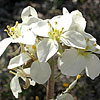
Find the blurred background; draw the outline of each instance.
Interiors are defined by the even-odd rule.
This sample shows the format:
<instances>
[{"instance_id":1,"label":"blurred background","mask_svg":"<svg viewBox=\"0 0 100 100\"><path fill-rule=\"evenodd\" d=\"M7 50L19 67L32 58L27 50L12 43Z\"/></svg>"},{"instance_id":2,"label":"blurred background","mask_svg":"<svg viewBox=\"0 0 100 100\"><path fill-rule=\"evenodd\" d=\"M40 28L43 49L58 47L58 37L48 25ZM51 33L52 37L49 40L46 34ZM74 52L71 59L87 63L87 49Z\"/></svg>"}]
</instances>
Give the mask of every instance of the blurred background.
<instances>
[{"instance_id":1,"label":"blurred background","mask_svg":"<svg viewBox=\"0 0 100 100\"><path fill-rule=\"evenodd\" d=\"M39 17L44 19L47 18L51 18L55 15L62 14L62 8L65 7L67 8L69 12L70 12L77 9L81 11L87 22L86 32L90 33L91 34L97 39L97 42L100 46L100 0L0 0L0 40L1 40L8 36L7 35L4 31L7 25L13 26L14 25L16 21L22 22L21 18L20 17L22 10L29 5L35 8L38 13ZM10 82L13 76L13 75L10 74L8 69L7 68L8 63L11 57L12 59L13 55L9 55L18 48L18 45L12 44L7 48L7 49L4 54L0 57L0 100L16 100L13 95L10 89ZM75 100L100 100L100 76L99 76L94 80L92 80L89 78L84 74L80 80L78 82L74 89L73 88L70 92L74 97ZM38 100L45 100L46 90L44 87L44 86L36 84L37 85L33 87L31 86L26 90L23 89L23 91L20 95L19 93L19 99L17 100L35 100L35 96L39 96L40 99ZM64 90L67 88L62 84L71 82L76 78L72 77L60 76L60 77L57 82L56 80L55 87L55 96L59 94ZM21 82L21 85L23 85L23 82ZM55 73L56 75L57 70L57 68ZM69 78L70 80L70 81L68 80Z\"/></svg>"}]
</instances>

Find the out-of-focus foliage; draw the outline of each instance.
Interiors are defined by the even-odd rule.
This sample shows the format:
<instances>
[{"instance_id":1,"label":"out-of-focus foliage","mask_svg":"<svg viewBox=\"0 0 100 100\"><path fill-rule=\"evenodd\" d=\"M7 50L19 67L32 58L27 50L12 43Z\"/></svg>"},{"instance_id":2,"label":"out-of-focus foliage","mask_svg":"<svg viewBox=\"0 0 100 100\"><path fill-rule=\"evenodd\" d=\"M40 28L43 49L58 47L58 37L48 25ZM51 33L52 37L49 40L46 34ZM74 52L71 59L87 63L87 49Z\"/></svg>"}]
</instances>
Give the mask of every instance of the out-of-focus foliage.
<instances>
[{"instance_id":1,"label":"out-of-focus foliage","mask_svg":"<svg viewBox=\"0 0 100 100\"><path fill-rule=\"evenodd\" d=\"M2 39L5 37L7 37L6 33L3 30L7 27L5 26L10 24L10 26L14 25L16 20L19 20L17 21L21 22L20 14L23 9L24 8L29 5L33 7L38 11L39 17L44 18L42 19L54 17L53 16L61 13L61 11L62 7L66 7L70 12L77 9L81 11L83 15L86 19L87 21L87 25L86 32L87 32L93 35L97 40L99 45L100 43L100 0L0 0L0 39ZM78 97L78 100L100 100L100 76L98 77L94 80L89 79L88 77L84 75L79 81L75 88L71 92L76 100L77 100ZM8 62L11 57L13 57L12 52L15 51L18 46L19 45L11 45L2 56L0 59L0 100L15 100L15 99L12 94L9 85L10 81L13 76L14 75L11 75L7 69ZM41 85L38 85L38 83L35 87L31 87L27 90L23 90L23 93L20 95L18 100L34 100L35 96L39 96L40 100L44 100L45 93L46 89ZM55 95L56 95L62 91L65 90L65 87L63 87L63 83L70 83L70 82L66 76L60 76L60 77L56 83L55 86ZM70 77L72 83L73 80L73 77ZM56 68L55 75L58 70ZM23 81L21 79L22 83L21 85L23 85Z\"/></svg>"}]
</instances>

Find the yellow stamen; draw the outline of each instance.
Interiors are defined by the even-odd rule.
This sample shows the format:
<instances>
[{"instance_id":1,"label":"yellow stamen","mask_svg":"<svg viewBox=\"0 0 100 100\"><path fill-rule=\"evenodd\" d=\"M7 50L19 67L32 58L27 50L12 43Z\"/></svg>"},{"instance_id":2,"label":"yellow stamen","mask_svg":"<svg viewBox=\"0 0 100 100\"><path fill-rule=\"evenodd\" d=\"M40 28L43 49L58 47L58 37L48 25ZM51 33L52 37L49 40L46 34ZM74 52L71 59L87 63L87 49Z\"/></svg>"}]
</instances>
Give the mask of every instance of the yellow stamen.
<instances>
[{"instance_id":1,"label":"yellow stamen","mask_svg":"<svg viewBox=\"0 0 100 100\"><path fill-rule=\"evenodd\" d=\"M37 96L36 95L35 100L39 100L39 97Z\"/></svg>"},{"instance_id":2,"label":"yellow stamen","mask_svg":"<svg viewBox=\"0 0 100 100\"><path fill-rule=\"evenodd\" d=\"M15 26L18 26L18 22L17 20Z\"/></svg>"},{"instance_id":3,"label":"yellow stamen","mask_svg":"<svg viewBox=\"0 0 100 100\"><path fill-rule=\"evenodd\" d=\"M56 29L54 29L55 34L58 30Z\"/></svg>"},{"instance_id":4,"label":"yellow stamen","mask_svg":"<svg viewBox=\"0 0 100 100\"><path fill-rule=\"evenodd\" d=\"M36 45L33 45L32 47L36 52Z\"/></svg>"},{"instance_id":5,"label":"yellow stamen","mask_svg":"<svg viewBox=\"0 0 100 100\"><path fill-rule=\"evenodd\" d=\"M56 25L59 23L55 22L55 26Z\"/></svg>"},{"instance_id":6,"label":"yellow stamen","mask_svg":"<svg viewBox=\"0 0 100 100\"><path fill-rule=\"evenodd\" d=\"M89 38L86 38L86 42L89 42Z\"/></svg>"},{"instance_id":7,"label":"yellow stamen","mask_svg":"<svg viewBox=\"0 0 100 100\"><path fill-rule=\"evenodd\" d=\"M99 51L99 49L95 49L95 52Z\"/></svg>"},{"instance_id":8,"label":"yellow stamen","mask_svg":"<svg viewBox=\"0 0 100 100\"><path fill-rule=\"evenodd\" d=\"M48 32L48 35L51 35L51 32Z\"/></svg>"},{"instance_id":9,"label":"yellow stamen","mask_svg":"<svg viewBox=\"0 0 100 100\"><path fill-rule=\"evenodd\" d=\"M30 55L33 59L35 57L34 54L31 53Z\"/></svg>"},{"instance_id":10,"label":"yellow stamen","mask_svg":"<svg viewBox=\"0 0 100 100\"><path fill-rule=\"evenodd\" d=\"M59 33L60 36L63 32L64 28L63 27Z\"/></svg>"},{"instance_id":11,"label":"yellow stamen","mask_svg":"<svg viewBox=\"0 0 100 100\"><path fill-rule=\"evenodd\" d=\"M20 37L18 36L22 36L21 35L18 25L18 21L16 21L16 23L14 27L9 27L11 26L7 25L7 29L3 30L6 32L7 32L8 35L14 39Z\"/></svg>"},{"instance_id":12,"label":"yellow stamen","mask_svg":"<svg viewBox=\"0 0 100 100\"><path fill-rule=\"evenodd\" d=\"M69 84L68 83L64 83L63 86L67 88L68 88Z\"/></svg>"},{"instance_id":13,"label":"yellow stamen","mask_svg":"<svg viewBox=\"0 0 100 100\"><path fill-rule=\"evenodd\" d=\"M95 46L96 46L96 42L92 45Z\"/></svg>"},{"instance_id":14,"label":"yellow stamen","mask_svg":"<svg viewBox=\"0 0 100 100\"><path fill-rule=\"evenodd\" d=\"M8 30L6 29L3 30L8 33Z\"/></svg>"},{"instance_id":15,"label":"yellow stamen","mask_svg":"<svg viewBox=\"0 0 100 100\"><path fill-rule=\"evenodd\" d=\"M61 30L64 30L64 28L63 26Z\"/></svg>"},{"instance_id":16,"label":"yellow stamen","mask_svg":"<svg viewBox=\"0 0 100 100\"><path fill-rule=\"evenodd\" d=\"M86 46L85 50L89 50L90 47L88 46Z\"/></svg>"},{"instance_id":17,"label":"yellow stamen","mask_svg":"<svg viewBox=\"0 0 100 100\"><path fill-rule=\"evenodd\" d=\"M10 35L13 36L13 32L9 32Z\"/></svg>"},{"instance_id":18,"label":"yellow stamen","mask_svg":"<svg viewBox=\"0 0 100 100\"><path fill-rule=\"evenodd\" d=\"M50 23L48 21L48 23L50 30L48 33L48 36L52 39L57 41L60 42L60 37L63 32L63 29L65 28L63 28L60 30L57 29L57 24L59 23L55 22L54 21L55 27L52 27Z\"/></svg>"},{"instance_id":19,"label":"yellow stamen","mask_svg":"<svg viewBox=\"0 0 100 100\"><path fill-rule=\"evenodd\" d=\"M7 24L7 29L10 30L10 26L8 25Z\"/></svg>"},{"instance_id":20,"label":"yellow stamen","mask_svg":"<svg viewBox=\"0 0 100 100\"><path fill-rule=\"evenodd\" d=\"M48 21L48 25L51 29L51 25Z\"/></svg>"},{"instance_id":21,"label":"yellow stamen","mask_svg":"<svg viewBox=\"0 0 100 100\"><path fill-rule=\"evenodd\" d=\"M14 32L15 30L15 28L13 27L11 27L11 31Z\"/></svg>"},{"instance_id":22,"label":"yellow stamen","mask_svg":"<svg viewBox=\"0 0 100 100\"><path fill-rule=\"evenodd\" d=\"M77 75L76 80L77 78L77 80L81 78L81 75Z\"/></svg>"},{"instance_id":23,"label":"yellow stamen","mask_svg":"<svg viewBox=\"0 0 100 100\"><path fill-rule=\"evenodd\" d=\"M26 46L27 49L29 49L29 46Z\"/></svg>"},{"instance_id":24,"label":"yellow stamen","mask_svg":"<svg viewBox=\"0 0 100 100\"><path fill-rule=\"evenodd\" d=\"M70 88L67 88L67 91L70 91Z\"/></svg>"}]
</instances>

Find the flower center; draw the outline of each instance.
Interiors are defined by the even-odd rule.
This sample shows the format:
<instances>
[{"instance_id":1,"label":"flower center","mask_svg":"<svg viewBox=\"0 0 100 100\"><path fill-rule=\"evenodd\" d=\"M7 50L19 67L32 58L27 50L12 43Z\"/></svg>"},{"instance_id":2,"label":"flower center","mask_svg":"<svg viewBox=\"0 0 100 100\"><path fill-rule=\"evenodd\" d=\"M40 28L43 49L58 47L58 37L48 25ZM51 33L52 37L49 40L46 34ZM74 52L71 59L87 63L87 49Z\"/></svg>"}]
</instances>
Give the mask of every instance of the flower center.
<instances>
[{"instance_id":1,"label":"flower center","mask_svg":"<svg viewBox=\"0 0 100 100\"><path fill-rule=\"evenodd\" d=\"M8 25L7 24L7 29L3 30L6 32L7 32L8 35L14 39L20 37L18 36L22 36L21 35L20 31L18 27L18 22L17 20L15 26L11 27Z\"/></svg>"},{"instance_id":2,"label":"flower center","mask_svg":"<svg viewBox=\"0 0 100 100\"><path fill-rule=\"evenodd\" d=\"M31 46L27 45L26 44L25 51L26 52L28 52L30 56L32 59L32 60L36 60L37 58L36 51L37 53L36 49L36 45L35 44Z\"/></svg>"},{"instance_id":3,"label":"flower center","mask_svg":"<svg viewBox=\"0 0 100 100\"><path fill-rule=\"evenodd\" d=\"M64 29L63 26L61 30L59 30L57 28L57 24L59 23L55 22L55 28L53 28L51 24L48 22L49 28L50 26L50 32L49 30L48 34L50 38L59 42L60 41L60 37L63 32Z\"/></svg>"}]
</instances>

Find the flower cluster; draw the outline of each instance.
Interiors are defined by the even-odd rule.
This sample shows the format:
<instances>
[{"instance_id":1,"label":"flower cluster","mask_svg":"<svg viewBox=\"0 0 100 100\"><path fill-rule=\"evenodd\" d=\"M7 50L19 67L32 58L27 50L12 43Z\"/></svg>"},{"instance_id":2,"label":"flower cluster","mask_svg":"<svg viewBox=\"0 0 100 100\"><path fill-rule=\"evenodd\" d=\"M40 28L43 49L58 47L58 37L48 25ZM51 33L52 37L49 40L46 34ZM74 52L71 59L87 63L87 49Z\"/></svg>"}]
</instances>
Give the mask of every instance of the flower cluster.
<instances>
[{"instance_id":1,"label":"flower cluster","mask_svg":"<svg viewBox=\"0 0 100 100\"><path fill-rule=\"evenodd\" d=\"M19 43L20 47L20 54L11 59L7 68L11 71L9 72L15 75L13 79L11 81L10 86L14 96L18 99L18 93L22 92L18 79L20 78L25 81L25 85L23 85L24 90L25 89L27 88L31 85L35 86L35 83L42 84L46 83L50 77L50 76L52 72L50 65L50 60L53 59L57 60L56 62L58 66L58 67L62 74L70 76L76 76L82 72L85 69L87 76L93 79L99 75L100 71L100 63L99 58L94 54L100 54L100 46L96 43L96 39L91 35L90 34L85 32L86 22L85 18L82 15L80 11L76 10L69 13L67 9L63 7L62 15L59 15L54 17L50 19L43 20L43 19L38 18L38 15L35 9L29 6L23 9L21 16L22 20L22 23L20 23L16 22L15 26L12 27L8 26L5 30L10 37L5 39L0 42L0 57L10 43ZM73 98L70 94L66 93L62 94L57 97L57 100L73 100ZM72 84L76 84L77 78L76 81Z\"/></svg>"}]
</instances>

